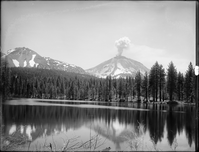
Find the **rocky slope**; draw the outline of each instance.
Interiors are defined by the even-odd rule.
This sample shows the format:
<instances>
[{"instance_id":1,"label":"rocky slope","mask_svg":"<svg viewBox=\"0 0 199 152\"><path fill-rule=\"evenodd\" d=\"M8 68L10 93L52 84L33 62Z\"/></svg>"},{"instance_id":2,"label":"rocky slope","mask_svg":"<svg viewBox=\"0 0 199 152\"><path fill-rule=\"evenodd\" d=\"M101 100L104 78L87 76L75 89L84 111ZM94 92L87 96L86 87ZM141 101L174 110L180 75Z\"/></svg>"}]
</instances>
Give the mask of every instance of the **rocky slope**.
<instances>
[{"instance_id":1,"label":"rocky slope","mask_svg":"<svg viewBox=\"0 0 199 152\"><path fill-rule=\"evenodd\" d=\"M143 76L145 72L149 72L149 69L143 65L143 64L139 62L123 56L117 56L115 57L110 59L90 69L85 70L92 75L99 77L104 78L108 76L111 76L116 78L130 76L135 76L136 72L140 71Z\"/></svg>"},{"instance_id":2,"label":"rocky slope","mask_svg":"<svg viewBox=\"0 0 199 152\"><path fill-rule=\"evenodd\" d=\"M63 70L63 71L79 73L85 74L86 72L80 67L60 61L47 57L43 57L34 51L28 48L23 47L19 47L11 50L8 50L8 54L3 56L5 57L1 59L4 60L5 60L11 68L12 67L30 67L39 68L50 69Z\"/></svg>"}]
</instances>

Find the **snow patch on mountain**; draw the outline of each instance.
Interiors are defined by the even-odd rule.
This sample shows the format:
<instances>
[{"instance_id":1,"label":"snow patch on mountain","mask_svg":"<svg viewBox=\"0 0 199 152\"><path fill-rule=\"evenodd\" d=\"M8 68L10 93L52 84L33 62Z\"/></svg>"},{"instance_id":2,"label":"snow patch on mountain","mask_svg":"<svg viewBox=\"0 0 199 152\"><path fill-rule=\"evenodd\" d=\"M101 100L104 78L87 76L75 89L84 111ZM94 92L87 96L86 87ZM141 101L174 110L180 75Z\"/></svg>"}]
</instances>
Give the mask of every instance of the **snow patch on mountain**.
<instances>
[{"instance_id":1,"label":"snow patch on mountain","mask_svg":"<svg viewBox=\"0 0 199 152\"><path fill-rule=\"evenodd\" d=\"M141 69L140 72L140 73L144 75L145 73L145 71Z\"/></svg>"},{"instance_id":2,"label":"snow patch on mountain","mask_svg":"<svg viewBox=\"0 0 199 152\"><path fill-rule=\"evenodd\" d=\"M44 59L48 61L49 60L51 59L48 57L43 57L46 58Z\"/></svg>"},{"instance_id":3,"label":"snow patch on mountain","mask_svg":"<svg viewBox=\"0 0 199 152\"><path fill-rule=\"evenodd\" d=\"M123 56L117 56L102 63L93 68L86 70L86 71L92 75L103 78L106 78L107 76L111 76L116 78L130 76L135 76L136 72L140 71L143 76L145 72L149 72L149 70L141 63L137 61L127 58Z\"/></svg>"},{"instance_id":4,"label":"snow patch on mountain","mask_svg":"<svg viewBox=\"0 0 199 152\"><path fill-rule=\"evenodd\" d=\"M14 51L15 51L15 49L11 49L7 51L7 54L9 54Z\"/></svg>"},{"instance_id":5,"label":"snow patch on mountain","mask_svg":"<svg viewBox=\"0 0 199 152\"><path fill-rule=\"evenodd\" d=\"M16 59L12 59L15 66L18 67L19 67L19 63Z\"/></svg>"},{"instance_id":6,"label":"snow patch on mountain","mask_svg":"<svg viewBox=\"0 0 199 152\"><path fill-rule=\"evenodd\" d=\"M124 69L122 65L119 63L117 63L117 67L120 69Z\"/></svg>"},{"instance_id":7,"label":"snow patch on mountain","mask_svg":"<svg viewBox=\"0 0 199 152\"><path fill-rule=\"evenodd\" d=\"M73 64L70 64L70 66L75 67L73 68L78 67Z\"/></svg>"},{"instance_id":8,"label":"snow patch on mountain","mask_svg":"<svg viewBox=\"0 0 199 152\"><path fill-rule=\"evenodd\" d=\"M122 73L124 72L120 69L116 69L113 75L117 75Z\"/></svg>"},{"instance_id":9,"label":"snow patch on mountain","mask_svg":"<svg viewBox=\"0 0 199 152\"><path fill-rule=\"evenodd\" d=\"M17 48L9 50L8 53L10 54L5 55L4 59L8 64L11 67L34 67L47 69L60 70L77 73L86 74L85 70L75 65L66 63L62 61L51 59L53 58L47 57L43 57L41 56L36 52L28 48L22 47L17 47ZM3 59L2 55L1 53L1 59Z\"/></svg>"},{"instance_id":10,"label":"snow patch on mountain","mask_svg":"<svg viewBox=\"0 0 199 152\"><path fill-rule=\"evenodd\" d=\"M34 67L35 63L34 59L36 55L37 54L33 54L32 57L32 58L29 62L30 66L33 67Z\"/></svg>"},{"instance_id":11,"label":"snow patch on mountain","mask_svg":"<svg viewBox=\"0 0 199 152\"><path fill-rule=\"evenodd\" d=\"M135 71L135 68L131 67L128 69L131 71Z\"/></svg>"},{"instance_id":12,"label":"snow patch on mountain","mask_svg":"<svg viewBox=\"0 0 199 152\"><path fill-rule=\"evenodd\" d=\"M102 73L110 74L111 70L108 65L105 65L101 72ZM110 66L111 68L111 65Z\"/></svg>"},{"instance_id":13,"label":"snow patch on mountain","mask_svg":"<svg viewBox=\"0 0 199 152\"><path fill-rule=\"evenodd\" d=\"M27 61L25 59L24 63L24 67L28 66L27 65Z\"/></svg>"},{"instance_id":14,"label":"snow patch on mountain","mask_svg":"<svg viewBox=\"0 0 199 152\"><path fill-rule=\"evenodd\" d=\"M55 60L56 63L59 64L62 62Z\"/></svg>"},{"instance_id":15,"label":"snow patch on mountain","mask_svg":"<svg viewBox=\"0 0 199 152\"><path fill-rule=\"evenodd\" d=\"M112 67L111 72L112 73L107 73L106 72L107 76L111 74L111 76L116 76L120 74L131 74L131 71L128 69L124 68L121 64L122 63L117 63L116 66ZM115 71L113 70L116 69Z\"/></svg>"}]
</instances>

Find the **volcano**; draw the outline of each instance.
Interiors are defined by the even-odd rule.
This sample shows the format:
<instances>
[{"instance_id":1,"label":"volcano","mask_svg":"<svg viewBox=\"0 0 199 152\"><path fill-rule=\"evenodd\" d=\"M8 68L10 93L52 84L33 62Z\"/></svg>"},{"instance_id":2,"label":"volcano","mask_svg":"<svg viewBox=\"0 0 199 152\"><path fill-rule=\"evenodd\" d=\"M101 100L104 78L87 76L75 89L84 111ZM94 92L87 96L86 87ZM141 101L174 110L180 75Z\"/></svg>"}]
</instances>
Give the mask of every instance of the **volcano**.
<instances>
[{"instance_id":1,"label":"volcano","mask_svg":"<svg viewBox=\"0 0 199 152\"><path fill-rule=\"evenodd\" d=\"M110 59L92 68L86 70L86 72L90 74L101 78L105 78L108 76L110 76L114 78L125 77L129 76L134 77L139 70L142 76L144 76L145 72L149 72L149 69L146 67L141 63L132 59L122 56L117 56L115 57Z\"/></svg>"}]
</instances>

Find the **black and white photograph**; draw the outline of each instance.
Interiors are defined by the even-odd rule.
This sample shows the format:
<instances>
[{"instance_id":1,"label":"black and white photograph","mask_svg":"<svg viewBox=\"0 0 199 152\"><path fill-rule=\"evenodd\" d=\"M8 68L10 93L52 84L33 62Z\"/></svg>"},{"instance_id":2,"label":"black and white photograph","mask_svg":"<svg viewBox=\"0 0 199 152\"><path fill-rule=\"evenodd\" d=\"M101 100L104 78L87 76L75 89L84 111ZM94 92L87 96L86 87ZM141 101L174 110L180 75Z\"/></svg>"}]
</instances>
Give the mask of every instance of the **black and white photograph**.
<instances>
[{"instance_id":1,"label":"black and white photograph","mask_svg":"<svg viewBox=\"0 0 199 152\"><path fill-rule=\"evenodd\" d=\"M0 83L1 91L1 107L0 111L1 125L1 151L7 151L194 151L198 149L198 111L198 75L199 71L197 53L197 1L1 1L1 79Z\"/></svg>"}]
</instances>

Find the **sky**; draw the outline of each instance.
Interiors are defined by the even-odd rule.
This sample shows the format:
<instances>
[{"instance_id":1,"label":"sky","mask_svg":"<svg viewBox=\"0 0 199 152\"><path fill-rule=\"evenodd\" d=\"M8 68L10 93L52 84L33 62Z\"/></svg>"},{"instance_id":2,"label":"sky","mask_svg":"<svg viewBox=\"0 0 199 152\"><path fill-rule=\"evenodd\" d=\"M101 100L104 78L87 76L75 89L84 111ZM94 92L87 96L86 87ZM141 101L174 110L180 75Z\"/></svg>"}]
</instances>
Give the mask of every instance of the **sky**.
<instances>
[{"instance_id":1,"label":"sky","mask_svg":"<svg viewBox=\"0 0 199 152\"><path fill-rule=\"evenodd\" d=\"M25 47L34 50L40 55L80 66L84 69L89 69L107 60L116 56L118 52L115 43L119 38L128 37L131 41L129 49L123 51L122 55L126 57L140 62L150 69L154 65L157 60L166 70L172 60L177 70L184 73L188 68L190 62L195 65L196 34L195 23L196 18L195 13L196 2L180 1L118 1L1 1L1 48L2 52L18 47Z\"/></svg>"}]
</instances>

